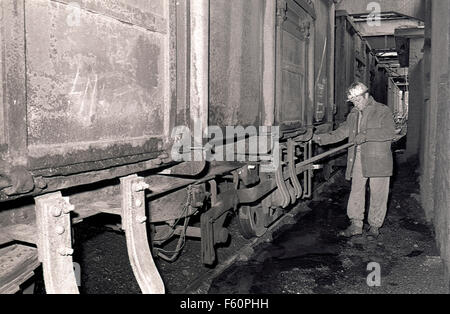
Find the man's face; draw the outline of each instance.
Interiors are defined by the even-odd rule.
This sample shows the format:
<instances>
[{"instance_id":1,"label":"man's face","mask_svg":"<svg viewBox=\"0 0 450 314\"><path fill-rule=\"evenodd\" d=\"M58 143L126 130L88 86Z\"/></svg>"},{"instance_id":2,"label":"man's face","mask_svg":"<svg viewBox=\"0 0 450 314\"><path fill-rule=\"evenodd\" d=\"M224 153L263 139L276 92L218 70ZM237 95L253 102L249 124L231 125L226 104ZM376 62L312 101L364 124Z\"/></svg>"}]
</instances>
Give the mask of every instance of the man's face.
<instances>
[{"instance_id":1,"label":"man's face","mask_svg":"<svg viewBox=\"0 0 450 314\"><path fill-rule=\"evenodd\" d=\"M362 111L366 106L368 102L369 97L368 93L365 93L365 94L349 98L349 101L353 103L358 110Z\"/></svg>"}]
</instances>

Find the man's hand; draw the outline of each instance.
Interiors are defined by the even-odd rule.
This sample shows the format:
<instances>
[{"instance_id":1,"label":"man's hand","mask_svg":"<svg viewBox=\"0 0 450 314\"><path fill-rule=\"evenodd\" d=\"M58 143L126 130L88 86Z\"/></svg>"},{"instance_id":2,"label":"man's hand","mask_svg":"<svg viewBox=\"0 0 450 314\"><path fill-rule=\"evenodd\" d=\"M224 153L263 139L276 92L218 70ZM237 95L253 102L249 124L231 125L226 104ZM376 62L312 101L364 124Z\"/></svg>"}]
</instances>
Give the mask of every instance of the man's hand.
<instances>
[{"instance_id":1,"label":"man's hand","mask_svg":"<svg viewBox=\"0 0 450 314\"><path fill-rule=\"evenodd\" d=\"M366 142L367 141L366 139L366 135L360 133L358 134L357 134L354 141L356 145L360 145Z\"/></svg>"},{"instance_id":2,"label":"man's hand","mask_svg":"<svg viewBox=\"0 0 450 314\"><path fill-rule=\"evenodd\" d=\"M320 146L324 145L322 143L322 138L321 140L320 135L314 134L312 140Z\"/></svg>"}]
</instances>

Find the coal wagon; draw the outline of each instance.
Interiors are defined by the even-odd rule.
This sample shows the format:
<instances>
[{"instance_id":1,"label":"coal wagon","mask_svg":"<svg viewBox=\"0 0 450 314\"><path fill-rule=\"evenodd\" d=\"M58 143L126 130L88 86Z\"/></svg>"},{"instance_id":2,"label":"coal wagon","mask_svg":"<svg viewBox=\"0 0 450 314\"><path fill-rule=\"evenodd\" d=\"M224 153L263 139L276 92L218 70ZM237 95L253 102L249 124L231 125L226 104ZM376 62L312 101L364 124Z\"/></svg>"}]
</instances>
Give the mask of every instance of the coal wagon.
<instances>
[{"instance_id":1,"label":"coal wagon","mask_svg":"<svg viewBox=\"0 0 450 314\"><path fill-rule=\"evenodd\" d=\"M312 135L314 127L330 131L334 123L334 2L322 0L152 0L114 1L92 0L61 1L47 0L3 0L0 5L1 44L0 153L2 158L0 170L0 292L16 292L38 265L42 264L47 293L78 293L72 264L72 225L100 213L121 216L121 228L125 233L130 261L138 283L144 293L164 293L164 284L152 258L157 256L170 261L178 258L185 237L201 237L203 265L215 262L215 245L226 241L229 235L224 222L229 214L234 214L245 237L258 237L293 204L312 195L313 157ZM179 238L178 250L168 257L161 249L168 239ZM190 224L191 218L200 220L198 225Z\"/></svg>"},{"instance_id":2,"label":"coal wagon","mask_svg":"<svg viewBox=\"0 0 450 314\"><path fill-rule=\"evenodd\" d=\"M358 81L365 84L376 101L386 104L388 100L386 97L387 93L389 77L389 73L374 53L370 44L359 32L352 18L346 11L338 10L336 13L336 29L335 33L336 43L336 50L335 59L336 69L335 73L336 79L335 94L337 107L336 110L335 123L339 124L343 122L346 118L351 109L351 103L347 102L346 90L353 82Z\"/></svg>"}]
</instances>

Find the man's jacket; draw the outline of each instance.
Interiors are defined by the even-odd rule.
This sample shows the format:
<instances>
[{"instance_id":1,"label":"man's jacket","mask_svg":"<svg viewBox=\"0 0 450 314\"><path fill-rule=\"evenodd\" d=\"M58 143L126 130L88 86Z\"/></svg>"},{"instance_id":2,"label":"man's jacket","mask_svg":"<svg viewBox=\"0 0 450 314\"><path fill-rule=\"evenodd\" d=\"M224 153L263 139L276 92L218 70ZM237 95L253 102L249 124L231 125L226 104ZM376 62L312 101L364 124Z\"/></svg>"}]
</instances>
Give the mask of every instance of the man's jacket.
<instances>
[{"instance_id":1,"label":"man's jacket","mask_svg":"<svg viewBox=\"0 0 450 314\"><path fill-rule=\"evenodd\" d=\"M392 175L393 169L393 161L391 147L391 143L395 136L395 129L392 112L390 108L382 104L377 102L371 96L369 102L362 114L355 108L351 111L346 120L339 128L328 134L320 134L321 143L325 145L339 142L349 137L349 142L354 142L355 138L358 133L358 119L361 119L360 132L364 135L365 141L361 146L361 156L363 176L367 178L374 177L388 177ZM356 147L352 146L348 151L346 178L350 180L352 176L354 162L356 155Z\"/></svg>"}]
</instances>

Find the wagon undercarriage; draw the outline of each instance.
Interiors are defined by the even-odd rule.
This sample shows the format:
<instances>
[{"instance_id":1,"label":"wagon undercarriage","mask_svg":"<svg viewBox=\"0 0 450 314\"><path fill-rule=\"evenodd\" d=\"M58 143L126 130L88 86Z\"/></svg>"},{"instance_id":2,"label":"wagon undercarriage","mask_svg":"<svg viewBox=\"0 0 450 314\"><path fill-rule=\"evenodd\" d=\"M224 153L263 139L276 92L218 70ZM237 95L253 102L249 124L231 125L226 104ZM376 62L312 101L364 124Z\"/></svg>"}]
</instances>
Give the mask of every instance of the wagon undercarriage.
<instances>
[{"instance_id":1,"label":"wagon undercarriage","mask_svg":"<svg viewBox=\"0 0 450 314\"><path fill-rule=\"evenodd\" d=\"M23 255L26 260L18 259L15 264L20 265L28 260L30 267L22 267L24 273L11 277L11 271L18 271L13 267L2 273L2 291L17 291L20 284L30 277L34 268L42 262L47 293L78 293L72 259L72 224L81 222L88 217L102 213L121 216L120 228L125 234L130 262L138 283L144 293L164 293L164 286L151 255L173 262L180 254L187 237L200 238L202 246L201 263L211 265L216 261L215 245L228 241L229 233L224 223L229 213L234 213L238 220L241 232L247 238L262 236L270 225L285 213L285 209L299 200L311 197L313 170L319 168L313 163L350 146L349 144L311 158L311 142L298 142L289 138L280 148L281 165L275 173L261 173L259 163L248 164L234 163L218 166L210 165L211 169L199 179L189 179L158 175L143 177L136 174L121 178L120 183L95 190L67 196L57 192L35 197L35 208L29 206L28 210L37 211L34 223L12 225L1 229L2 238L0 245L13 244L15 248L26 248L28 255ZM179 236L179 244L176 251L169 256L163 249L164 242ZM189 219L194 216L200 216L200 226L189 226ZM164 184L170 185L173 189L164 189Z\"/></svg>"}]
</instances>

